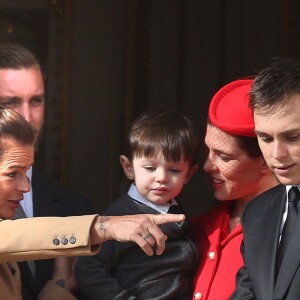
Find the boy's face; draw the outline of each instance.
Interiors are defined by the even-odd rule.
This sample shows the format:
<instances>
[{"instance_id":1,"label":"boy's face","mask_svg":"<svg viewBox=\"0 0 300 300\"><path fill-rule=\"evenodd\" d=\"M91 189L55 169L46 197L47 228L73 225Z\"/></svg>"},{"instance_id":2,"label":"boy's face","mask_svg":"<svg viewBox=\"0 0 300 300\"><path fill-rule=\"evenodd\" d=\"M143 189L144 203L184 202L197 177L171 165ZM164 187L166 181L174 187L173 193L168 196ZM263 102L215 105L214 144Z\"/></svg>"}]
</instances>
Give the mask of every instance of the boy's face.
<instances>
[{"instance_id":1,"label":"boy's face","mask_svg":"<svg viewBox=\"0 0 300 300\"><path fill-rule=\"evenodd\" d=\"M191 176L194 172L190 168L189 162L183 160L176 162L170 161L166 161L163 155L161 153L155 157L149 158L144 157L134 158L131 165L132 171L132 177L129 179L134 179L137 189L142 196L152 202L158 204L165 203L169 201L180 193L185 183L187 183ZM128 173L125 171L128 177Z\"/></svg>"},{"instance_id":2,"label":"boy's face","mask_svg":"<svg viewBox=\"0 0 300 300\"><path fill-rule=\"evenodd\" d=\"M258 110L254 112L255 130L257 134L260 148L268 165L275 174L281 183L287 185L291 185L300 184L300 95L293 96L281 107L272 110L267 114L263 114Z\"/></svg>"}]
</instances>

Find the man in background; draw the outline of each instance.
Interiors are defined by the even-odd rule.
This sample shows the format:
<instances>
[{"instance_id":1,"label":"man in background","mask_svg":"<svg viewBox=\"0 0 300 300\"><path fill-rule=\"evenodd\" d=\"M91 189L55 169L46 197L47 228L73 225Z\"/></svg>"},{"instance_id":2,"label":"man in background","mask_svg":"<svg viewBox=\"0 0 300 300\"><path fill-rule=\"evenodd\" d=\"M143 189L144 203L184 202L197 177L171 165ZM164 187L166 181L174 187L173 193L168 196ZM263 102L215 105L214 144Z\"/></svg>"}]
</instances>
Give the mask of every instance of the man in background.
<instances>
[{"instance_id":1,"label":"man in background","mask_svg":"<svg viewBox=\"0 0 300 300\"><path fill-rule=\"evenodd\" d=\"M31 124L34 129L37 149L44 122L45 104L45 93L43 77L41 67L34 55L28 50L20 45L12 44L0 44L0 105L14 110L20 114ZM24 199L21 203L22 207L17 213L16 218L27 217L54 216L84 215L93 213L91 202L87 199L49 180L33 166L30 169L27 174L31 184L31 189L29 193L24 194ZM39 292L49 279L53 278L54 263L54 259L31 262L23 262L19 263L22 281L22 294L24 300L35 300ZM64 280L59 280L57 283L61 285L65 284Z\"/></svg>"}]
</instances>

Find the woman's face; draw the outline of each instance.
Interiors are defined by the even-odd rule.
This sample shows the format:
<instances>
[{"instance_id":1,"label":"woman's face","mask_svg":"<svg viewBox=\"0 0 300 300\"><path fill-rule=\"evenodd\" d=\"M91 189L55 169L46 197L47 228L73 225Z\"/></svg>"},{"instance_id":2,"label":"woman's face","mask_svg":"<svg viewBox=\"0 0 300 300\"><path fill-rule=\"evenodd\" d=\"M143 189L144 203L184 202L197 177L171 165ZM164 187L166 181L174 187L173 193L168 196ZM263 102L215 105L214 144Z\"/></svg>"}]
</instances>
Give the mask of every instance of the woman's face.
<instances>
[{"instance_id":1,"label":"woman's face","mask_svg":"<svg viewBox=\"0 0 300 300\"><path fill-rule=\"evenodd\" d=\"M34 156L34 146L27 146L21 145L9 139L5 139L3 142L4 148L4 152L0 160L0 218L12 218L15 214L15 210L20 206L20 202L23 198L23 193L30 191L30 184L28 179L26 175L26 172L33 162Z\"/></svg>"},{"instance_id":2,"label":"woman's face","mask_svg":"<svg viewBox=\"0 0 300 300\"><path fill-rule=\"evenodd\" d=\"M236 139L232 136L211 125L207 125L207 130L205 139L205 143L208 150L208 155L203 167L205 172L209 174L216 199L223 201L232 200L240 200L248 202L249 201L256 196L259 189L259 182L263 175L262 169L264 165L263 157L253 158L249 157L247 153L238 146Z\"/></svg>"}]
</instances>

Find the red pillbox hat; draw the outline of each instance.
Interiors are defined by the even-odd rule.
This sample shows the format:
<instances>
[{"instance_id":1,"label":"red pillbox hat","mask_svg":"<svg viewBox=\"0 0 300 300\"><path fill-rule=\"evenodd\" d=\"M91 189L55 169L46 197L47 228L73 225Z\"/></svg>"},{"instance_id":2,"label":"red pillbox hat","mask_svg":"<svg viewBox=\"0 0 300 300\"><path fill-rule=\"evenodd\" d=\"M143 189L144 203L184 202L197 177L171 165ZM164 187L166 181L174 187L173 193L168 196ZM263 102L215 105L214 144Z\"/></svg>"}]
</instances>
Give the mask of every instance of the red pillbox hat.
<instances>
[{"instance_id":1,"label":"red pillbox hat","mask_svg":"<svg viewBox=\"0 0 300 300\"><path fill-rule=\"evenodd\" d=\"M249 106L249 93L254 79L239 79L228 84L221 88L212 98L209 108L209 118L212 124L223 131L235 135L251 137L256 137L254 130L254 122L252 112Z\"/></svg>"}]
</instances>

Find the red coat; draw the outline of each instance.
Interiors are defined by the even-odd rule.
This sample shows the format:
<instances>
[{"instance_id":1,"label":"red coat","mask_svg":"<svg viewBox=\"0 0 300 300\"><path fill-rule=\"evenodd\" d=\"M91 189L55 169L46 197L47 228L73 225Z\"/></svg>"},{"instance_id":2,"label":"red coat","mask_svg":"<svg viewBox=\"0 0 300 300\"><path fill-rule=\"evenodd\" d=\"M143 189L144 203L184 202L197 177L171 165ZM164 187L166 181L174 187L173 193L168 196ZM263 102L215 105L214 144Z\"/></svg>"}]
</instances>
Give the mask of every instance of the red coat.
<instances>
[{"instance_id":1,"label":"red coat","mask_svg":"<svg viewBox=\"0 0 300 300\"><path fill-rule=\"evenodd\" d=\"M200 257L199 263L194 280L194 288L193 299L210 300L224 300L229 298L235 288L235 277L238 270L243 264L243 260L240 251L240 247L243 237L241 224L238 224L234 230L230 234L228 233L229 219L229 215L231 204L229 201L221 203L215 208L204 215L195 217L191 219L196 233L196 242L199 247Z\"/></svg>"}]
</instances>

